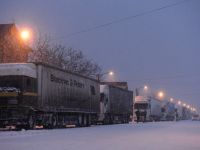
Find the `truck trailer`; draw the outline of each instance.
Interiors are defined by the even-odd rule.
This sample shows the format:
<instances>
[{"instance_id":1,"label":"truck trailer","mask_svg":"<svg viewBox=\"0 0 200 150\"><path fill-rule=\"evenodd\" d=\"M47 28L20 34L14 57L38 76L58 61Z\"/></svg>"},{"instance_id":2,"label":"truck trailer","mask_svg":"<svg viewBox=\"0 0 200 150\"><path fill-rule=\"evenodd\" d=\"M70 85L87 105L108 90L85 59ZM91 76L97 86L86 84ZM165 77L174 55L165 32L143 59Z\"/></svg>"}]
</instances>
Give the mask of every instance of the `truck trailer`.
<instances>
[{"instance_id":1,"label":"truck trailer","mask_svg":"<svg viewBox=\"0 0 200 150\"><path fill-rule=\"evenodd\" d=\"M127 123L129 122L133 112L133 91L115 86L112 85L108 83L108 84L105 82L100 84L100 94L101 92L100 101L100 111L99 122L103 123L104 124L123 123Z\"/></svg>"},{"instance_id":2,"label":"truck trailer","mask_svg":"<svg viewBox=\"0 0 200 150\"><path fill-rule=\"evenodd\" d=\"M0 127L14 127L33 128L37 127L52 128L58 127L77 126L87 126L97 121L100 110L100 90L99 83L97 80L74 73L55 67L40 63L7 63L3 64L0 64Z\"/></svg>"}]
</instances>

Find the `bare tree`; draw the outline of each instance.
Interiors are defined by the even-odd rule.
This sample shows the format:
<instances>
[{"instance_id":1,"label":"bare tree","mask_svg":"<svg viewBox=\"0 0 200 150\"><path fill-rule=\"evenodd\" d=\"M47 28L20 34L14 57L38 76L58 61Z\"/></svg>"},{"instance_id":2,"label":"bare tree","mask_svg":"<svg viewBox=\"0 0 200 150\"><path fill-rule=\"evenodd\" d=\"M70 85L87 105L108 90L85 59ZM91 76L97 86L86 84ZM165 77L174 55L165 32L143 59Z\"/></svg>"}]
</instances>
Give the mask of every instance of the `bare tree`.
<instances>
[{"instance_id":1,"label":"bare tree","mask_svg":"<svg viewBox=\"0 0 200 150\"><path fill-rule=\"evenodd\" d=\"M42 62L51 65L67 70L81 74L88 76L94 77L96 76L93 75L98 74L101 72L101 67L96 63L92 60L85 57L83 53L79 50L74 49L72 48L68 48L62 45L58 44L55 45L51 44L49 38L45 37L46 38L39 38L39 39L34 49L30 55L29 56L29 61L34 62Z\"/></svg>"}]
</instances>

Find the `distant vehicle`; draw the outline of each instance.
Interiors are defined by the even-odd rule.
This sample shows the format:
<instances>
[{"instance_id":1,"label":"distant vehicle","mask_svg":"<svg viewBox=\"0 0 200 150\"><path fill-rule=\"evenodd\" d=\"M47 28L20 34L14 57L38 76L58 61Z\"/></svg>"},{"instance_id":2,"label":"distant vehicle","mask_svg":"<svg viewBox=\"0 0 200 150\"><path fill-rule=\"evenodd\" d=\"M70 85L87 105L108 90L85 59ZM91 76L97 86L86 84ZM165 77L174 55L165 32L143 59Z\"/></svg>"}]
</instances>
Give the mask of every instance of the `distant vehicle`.
<instances>
[{"instance_id":1,"label":"distant vehicle","mask_svg":"<svg viewBox=\"0 0 200 150\"><path fill-rule=\"evenodd\" d=\"M166 121L171 121L176 120L176 113L177 115L176 111L177 111L175 107L175 103L169 102L171 101L163 100L162 105L161 112L162 110L162 116L161 120Z\"/></svg>"},{"instance_id":2,"label":"distant vehicle","mask_svg":"<svg viewBox=\"0 0 200 150\"><path fill-rule=\"evenodd\" d=\"M199 121L200 120L200 116L197 114L196 114L192 116L192 120L195 121Z\"/></svg>"},{"instance_id":3,"label":"distant vehicle","mask_svg":"<svg viewBox=\"0 0 200 150\"><path fill-rule=\"evenodd\" d=\"M175 106L165 101L157 99L158 98L142 96L137 96L135 97L134 106L134 112L136 111L139 110L141 115L140 116L140 121L143 121L144 119L144 112L146 112L146 120L149 121L158 121L173 120L175 116ZM134 115L134 120L136 120L135 112Z\"/></svg>"},{"instance_id":4,"label":"distant vehicle","mask_svg":"<svg viewBox=\"0 0 200 150\"><path fill-rule=\"evenodd\" d=\"M140 120L137 121L144 121L144 116L141 114L144 114L145 110L147 112L146 115L147 116L146 119L148 121L150 121L150 104L148 99L146 98L148 97L141 96L137 96L136 98L135 96L134 105L133 112L134 110L133 117L133 118L136 122L137 118L136 115L136 111L139 111L140 117L139 116Z\"/></svg>"},{"instance_id":5,"label":"distant vehicle","mask_svg":"<svg viewBox=\"0 0 200 150\"><path fill-rule=\"evenodd\" d=\"M163 106L162 108L163 104L163 101L153 97L149 97L148 99L149 103L149 108L150 114L149 112L149 117L151 121L160 121L162 119L163 115Z\"/></svg>"},{"instance_id":6,"label":"distant vehicle","mask_svg":"<svg viewBox=\"0 0 200 150\"><path fill-rule=\"evenodd\" d=\"M176 120L182 120L183 118L183 106L178 104L175 104L176 118Z\"/></svg>"}]
</instances>

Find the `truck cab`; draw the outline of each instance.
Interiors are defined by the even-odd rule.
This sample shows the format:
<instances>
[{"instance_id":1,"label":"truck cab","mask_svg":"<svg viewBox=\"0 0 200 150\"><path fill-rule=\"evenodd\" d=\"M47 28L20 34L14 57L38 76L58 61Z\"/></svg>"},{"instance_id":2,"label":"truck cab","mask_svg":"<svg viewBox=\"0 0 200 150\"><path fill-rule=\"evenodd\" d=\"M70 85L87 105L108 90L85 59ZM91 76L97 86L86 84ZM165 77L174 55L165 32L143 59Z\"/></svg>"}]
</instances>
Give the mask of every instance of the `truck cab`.
<instances>
[{"instance_id":1,"label":"truck cab","mask_svg":"<svg viewBox=\"0 0 200 150\"><path fill-rule=\"evenodd\" d=\"M149 113L150 104L147 98L148 97L141 96L137 96L135 97L134 108L134 112L133 117L135 121L137 120L136 113L136 111L139 111L140 120L138 121L144 121L142 122L147 121L151 118L149 118L150 111Z\"/></svg>"},{"instance_id":2,"label":"truck cab","mask_svg":"<svg viewBox=\"0 0 200 150\"><path fill-rule=\"evenodd\" d=\"M8 128L13 129L17 127L15 126L19 126L26 125L28 119L26 114L30 113L31 107L32 106L36 105L37 101L37 95L36 90L37 90L36 86L37 82L36 77L36 72L33 64L26 64L7 63L3 64L0 64L0 127L3 128Z\"/></svg>"}]
</instances>

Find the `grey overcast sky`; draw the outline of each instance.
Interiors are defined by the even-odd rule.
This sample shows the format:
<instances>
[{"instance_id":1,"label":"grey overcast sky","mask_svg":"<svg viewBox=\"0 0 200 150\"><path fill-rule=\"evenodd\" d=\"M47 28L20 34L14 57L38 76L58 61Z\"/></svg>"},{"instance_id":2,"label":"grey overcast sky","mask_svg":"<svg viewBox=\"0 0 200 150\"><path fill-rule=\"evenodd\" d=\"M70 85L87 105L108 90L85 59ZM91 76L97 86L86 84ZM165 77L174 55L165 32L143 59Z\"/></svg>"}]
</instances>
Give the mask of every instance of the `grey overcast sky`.
<instances>
[{"instance_id":1,"label":"grey overcast sky","mask_svg":"<svg viewBox=\"0 0 200 150\"><path fill-rule=\"evenodd\" d=\"M19 27L26 26L33 28L35 34L41 33L50 35L52 38L56 38L55 42L57 42L82 50L87 57L91 58L101 65L105 71L111 69L115 71L115 81L128 81L130 90L148 83L153 91L161 89L166 91L167 95L182 100L199 108L200 106L200 15L200 0L189 0L184 3L143 16L138 17L115 24L73 36L68 36L72 33L97 26L115 20L145 12L153 9L158 8L181 1L182 0L0 0L0 23L8 23L15 22ZM67 37L62 39L57 39L60 37ZM114 80L108 78L106 80Z\"/></svg>"}]
</instances>

